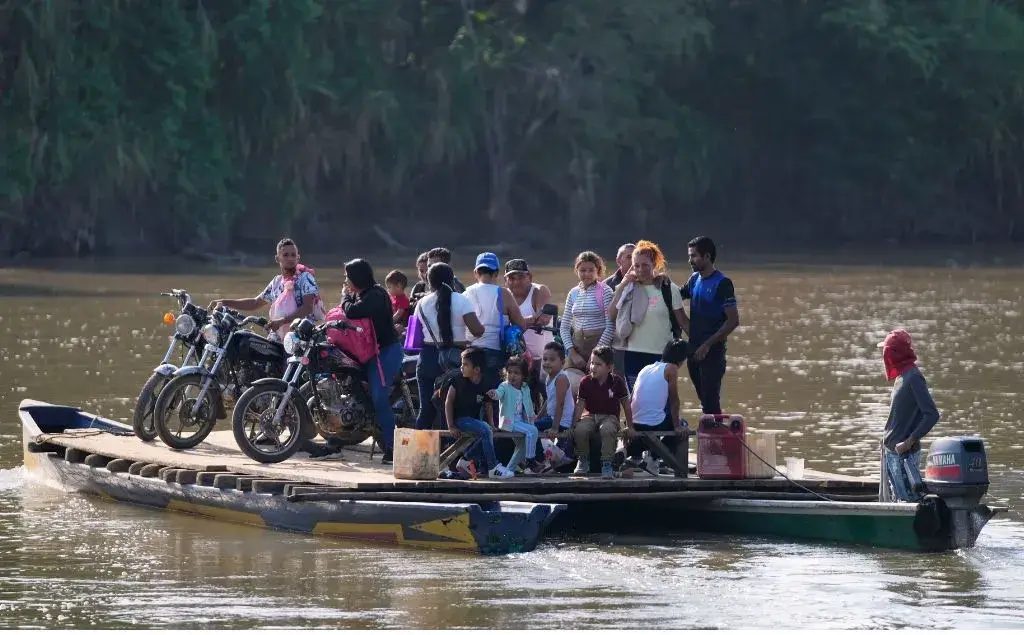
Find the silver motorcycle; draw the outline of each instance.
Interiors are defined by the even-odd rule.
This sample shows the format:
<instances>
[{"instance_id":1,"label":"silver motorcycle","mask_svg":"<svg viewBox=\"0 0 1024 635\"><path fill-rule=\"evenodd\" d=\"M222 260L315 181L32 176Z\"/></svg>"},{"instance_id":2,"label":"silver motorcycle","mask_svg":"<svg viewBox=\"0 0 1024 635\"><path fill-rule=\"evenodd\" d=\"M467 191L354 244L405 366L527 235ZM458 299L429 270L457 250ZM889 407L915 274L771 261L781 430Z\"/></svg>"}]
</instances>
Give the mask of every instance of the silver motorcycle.
<instances>
[{"instance_id":1,"label":"silver motorcycle","mask_svg":"<svg viewBox=\"0 0 1024 635\"><path fill-rule=\"evenodd\" d=\"M285 361L284 348L273 333L268 339L244 328L250 324L266 328L268 321L265 317L245 316L233 310L220 308L211 314L207 324L200 329L201 337L205 342L203 353L198 363L177 369L161 393L155 405L154 424L157 434L165 444L174 449L183 450L193 448L207 438L218 420L226 418L238 397L256 380L266 377L279 377L283 372Z\"/></svg>"},{"instance_id":2,"label":"silver motorcycle","mask_svg":"<svg viewBox=\"0 0 1024 635\"><path fill-rule=\"evenodd\" d=\"M193 304L188 291L180 289L173 289L168 292L162 292L160 296L176 298L178 305L178 316L166 312L163 321L166 325L174 324L174 330L167 349L161 361L144 384L137 399L132 418L133 431L138 438L146 442L152 442L157 436L154 420L155 404L163 388L180 367L171 361L179 348L184 352L181 366L187 366L197 361L202 354L205 343L200 334L200 326L208 320L208 313L206 309Z\"/></svg>"}]
</instances>

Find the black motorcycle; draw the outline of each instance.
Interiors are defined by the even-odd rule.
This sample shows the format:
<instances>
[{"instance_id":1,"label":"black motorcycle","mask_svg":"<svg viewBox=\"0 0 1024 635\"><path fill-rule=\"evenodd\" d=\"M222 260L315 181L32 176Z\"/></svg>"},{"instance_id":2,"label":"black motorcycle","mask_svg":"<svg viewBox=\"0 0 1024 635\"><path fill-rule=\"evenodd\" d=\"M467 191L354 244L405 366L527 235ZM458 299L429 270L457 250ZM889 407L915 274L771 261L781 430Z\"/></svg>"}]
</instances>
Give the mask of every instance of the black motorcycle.
<instances>
[{"instance_id":1,"label":"black motorcycle","mask_svg":"<svg viewBox=\"0 0 1024 635\"><path fill-rule=\"evenodd\" d=\"M252 316L246 317L233 310L217 309L200 332L205 344L202 360L197 365L180 368L162 390L155 407L154 422L159 437L168 446L180 450L192 448L200 443L212 432L217 420L227 418L227 412L246 388L261 378L280 377L284 370L285 353L281 343L259 335L243 327L253 324L266 328L268 320L263 317Z\"/></svg>"},{"instance_id":2,"label":"black motorcycle","mask_svg":"<svg viewBox=\"0 0 1024 635\"><path fill-rule=\"evenodd\" d=\"M302 441L320 435L342 445L356 444L372 436L380 442L380 434L365 372L361 364L327 340L327 331L331 329L360 329L343 320L335 320L316 325L308 319L295 320L283 344L289 355L286 368L281 379L260 379L244 392L237 402L232 419L234 437L241 451L251 458L262 463L276 463L288 459L300 448ZM393 383L391 401L398 427L411 426L416 416L416 403L409 388L407 363Z\"/></svg>"},{"instance_id":3,"label":"black motorcycle","mask_svg":"<svg viewBox=\"0 0 1024 635\"><path fill-rule=\"evenodd\" d=\"M156 402L164 386L180 367L171 362L176 349L180 347L183 353L182 366L187 366L198 361L202 353L205 342L200 335L200 327L207 322L209 315L206 309L193 304L187 290L174 289L159 295L174 298L178 301L179 313L172 321L168 321L167 317L174 317L171 313L165 315L165 323L174 325L174 332L171 336L169 345L162 360L142 387L133 412L132 425L135 435L143 441L152 442L157 436L153 415Z\"/></svg>"}]
</instances>

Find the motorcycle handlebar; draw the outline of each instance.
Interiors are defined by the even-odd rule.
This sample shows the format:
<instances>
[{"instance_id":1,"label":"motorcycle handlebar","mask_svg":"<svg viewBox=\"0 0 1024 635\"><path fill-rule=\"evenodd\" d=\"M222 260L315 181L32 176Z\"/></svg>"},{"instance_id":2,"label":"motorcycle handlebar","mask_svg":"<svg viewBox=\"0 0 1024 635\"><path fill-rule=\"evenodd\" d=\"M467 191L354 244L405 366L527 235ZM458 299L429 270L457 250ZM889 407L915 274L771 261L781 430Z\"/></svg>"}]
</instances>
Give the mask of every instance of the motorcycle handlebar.
<instances>
[{"instance_id":1,"label":"motorcycle handlebar","mask_svg":"<svg viewBox=\"0 0 1024 635\"><path fill-rule=\"evenodd\" d=\"M333 320L323 323L322 330L334 329L347 330L354 330L358 333L363 333L363 327L355 326L344 320Z\"/></svg>"},{"instance_id":2,"label":"motorcycle handlebar","mask_svg":"<svg viewBox=\"0 0 1024 635\"><path fill-rule=\"evenodd\" d=\"M177 299L182 307L192 302L191 296L186 290L180 289L172 289L168 292L161 292L160 295L166 297L173 297Z\"/></svg>"},{"instance_id":3,"label":"motorcycle handlebar","mask_svg":"<svg viewBox=\"0 0 1024 635\"><path fill-rule=\"evenodd\" d=\"M266 317L256 316L249 316L244 318L241 322L239 326L245 326L251 324L255 324L261 327L267 328L266 327L269 323Z\"/></svg>"}]
</instances>

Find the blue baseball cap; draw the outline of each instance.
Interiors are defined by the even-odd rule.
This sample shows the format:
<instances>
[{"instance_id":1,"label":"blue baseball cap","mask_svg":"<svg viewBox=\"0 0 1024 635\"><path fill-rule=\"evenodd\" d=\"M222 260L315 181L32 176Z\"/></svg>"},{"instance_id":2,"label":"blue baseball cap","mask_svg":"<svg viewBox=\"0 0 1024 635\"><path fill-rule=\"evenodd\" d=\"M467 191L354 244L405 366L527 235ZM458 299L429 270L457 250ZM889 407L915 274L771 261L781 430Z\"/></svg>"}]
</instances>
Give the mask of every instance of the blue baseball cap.
<instances>
[{"instance_id":1,"label":"blue baseball cap","mask_svg":"<svg viewBox=\"0 0 1024 635\"><path fill-rule=\"evenodd\" d=\"M484 268L497 272L500 268L500 263L498 257L493 252L485 252L477 255L474 271Z\"/></svg>"}]
</instances>

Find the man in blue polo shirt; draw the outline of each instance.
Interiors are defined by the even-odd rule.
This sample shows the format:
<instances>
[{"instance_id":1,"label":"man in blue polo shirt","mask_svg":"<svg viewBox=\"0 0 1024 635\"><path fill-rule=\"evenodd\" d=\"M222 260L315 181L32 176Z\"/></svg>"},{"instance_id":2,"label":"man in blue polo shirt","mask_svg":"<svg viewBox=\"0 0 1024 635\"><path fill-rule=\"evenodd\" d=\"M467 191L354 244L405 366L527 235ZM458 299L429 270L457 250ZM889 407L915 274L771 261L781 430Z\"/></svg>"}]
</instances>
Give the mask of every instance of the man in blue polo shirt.
<instances>
[{"instance_id":1,"label":"man in blue polo shirt","mask_svg":"<svg viewBox=\"0 0 1024 635\"><path fill-rule=\"evenodd\" d=\"M689 262L694 272L680 292L683 298L690 300L689 320L690 354L687 361L688 371L705 414L721 414L721 386L726 368L726 342L728 335L740 324L733 282L715 268L716 250L714 242L710 238L699 236L688 243Z\"/></svg>"}]
</instances>

